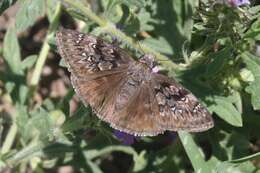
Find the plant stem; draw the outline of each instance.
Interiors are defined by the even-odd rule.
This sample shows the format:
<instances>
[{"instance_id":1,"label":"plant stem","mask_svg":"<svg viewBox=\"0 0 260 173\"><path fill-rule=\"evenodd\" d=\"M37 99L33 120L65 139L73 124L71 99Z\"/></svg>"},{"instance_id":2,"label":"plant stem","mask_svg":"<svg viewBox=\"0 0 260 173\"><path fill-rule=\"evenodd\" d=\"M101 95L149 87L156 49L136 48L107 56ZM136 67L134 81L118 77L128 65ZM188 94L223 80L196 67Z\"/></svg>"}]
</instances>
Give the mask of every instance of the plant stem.
<instances>
[{"instance_id":1,"label":"plant stem","mask_svg":"<svg viewBox=\"0 0 260 173\"><path fill-rule=\"evenodd\" d=\"M46 36L41 50L37 61L33 73L30 83L30 84L32 87L36 87L38 85L40 78L43 67L47 58L50 47L48 43L48 39L53 35L55 30L57 29L60 15L61 11L61 5L59 2L56 7L55 13L54 13L52 21L50 21L50 25Z\"/></svg>"},{"instance_id":2,"label":"plant stem","mask_svg":"<svg viewBox=\"0 0 260 173\"><path fill-rule=\"evenodd\" d=\"M30 85L35 86L37 86L39 82L41 73L44 65L47 58L48 53L50 49L50 47L47 40L47 36L46 39L45 38L44 43L39 55L38 59L36 63L36 64L31 80Z\"/></svg>"},{"instance_id":3,"label":"plant stem","mask_svg":"<svg viewBox=\"0 0 260 173\"><path fill-rule=\"evenodd\" d=\"M12 126L10 128L6 137L2 146L1 153L2 154L8 153L13 145L14 140L17 133L17 126L15 122L13 122Z\"/></svg>"},{"instance_id":4,"label":"plant stem","mask_svg":"<svg viewBox=\"0 0 260 173\"><path fill-rule=\"evenodd\" d=\"M29 157L32 157L38 154L39 156L42 151L42 149L46 146L41 143L36 143L29 145L24 148L9 158L8 158L4 161L10 166L14 166L18 164L23 160Z\"/></svg>"}]
</instances>

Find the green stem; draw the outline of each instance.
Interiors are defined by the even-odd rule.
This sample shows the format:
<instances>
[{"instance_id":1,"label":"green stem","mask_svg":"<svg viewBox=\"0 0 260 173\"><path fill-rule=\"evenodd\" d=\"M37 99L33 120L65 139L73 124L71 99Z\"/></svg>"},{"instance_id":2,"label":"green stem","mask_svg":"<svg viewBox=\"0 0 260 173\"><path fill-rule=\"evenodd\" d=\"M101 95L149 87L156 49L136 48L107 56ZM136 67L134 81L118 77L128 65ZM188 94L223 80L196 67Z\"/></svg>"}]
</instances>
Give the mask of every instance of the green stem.
<instances>
[{"instance_id":1,"label":"green stem","mask_svg":"<svg viewBox=\"0 0 260 173\"><path fill-rule=\"evenodd\" d=\"M242 158L229 161L229 162L234 163L240 163L248 161L255 159L260 158L260 152L247 156L243 157Z\"/></svg>"},{"instance_id":2,"label":"green stem","mask_svg":"<svg viewBox=\"0 0 260 173\"><path fill-rule=\"evenodd\" d=\"M70 0L62 0L65 2L69 5L76 9L80 10L81 12L91 20L98 24L101 27L113 35L114 35L122 40L123 40L128 43L131 47L137 49L137 51L141 47L143 52L147 53L151 53L155 55L157 60L166 68L171 71L174 70L182 70L185 68L181 66L176 64L171 61L165 56L142 44L136 44L136 42L130 37L129 37L121 31L115 27L116 26L112 24L106 20L101 18L98 16L92 11L87 7L84 6L80 1Z\"/></svg>"},{"instance_id":3,"label":"green stem","mask_svg":"<svg viewBox=\"0 0 260 173\"><path fill-rule=\"evenodd\" d=\"M47 58L48 53L50 49L50 47L47 40L47 36L44 42L43 46L40 52L39 57L36 63L35 69L34 69L30 84L35 87L36 86L38 85L40 78L41 73L44 65Z\"/></svg>"},{"instance_id":4,"label":"green stem","mask_svg":"<svg viewBox=\"0 0 260 173\"><path fill-rule=\"evenodd\" d=\"M10 128L6 137L2 146L1 153L2 154L8 153L13 145L14 140L17 133L17 126L14 121L12 125Z\"/></svg>"},{"instance_id":5,"label":"green stem","mask_svg":"<svg viewBox=\"0 0 260 173\"><path fill-rule=\"evenodd\" d=\"M41 50L37 61L33 73L30 83L30 84L32 87L36 87L38 85L42 71L44 65L47 58L50 47L48 43L49 38L53 35L58 26L60 14L61 12L61 5L59 2L56 7L55 13L54 14L53 19L54 20L50 21L50 25L48 31L47 36L46 36Z\"/></svg>"},{"instance_id":6,"label":"green stem","mask_svg":"<svg viewBox=\"0 0 260 173\"><path fill-rule=\"evenodd\" d=\"M4 161L10 166L14 166L20 163L22 160L27 159L29 158L27 157L31 157L41 154L42 150L42 149L46 146L41 143L35 143L37 144L32 144L27 146L18 152L14 155L9 158L8 158Z\"/></svg>"}]
</instances>

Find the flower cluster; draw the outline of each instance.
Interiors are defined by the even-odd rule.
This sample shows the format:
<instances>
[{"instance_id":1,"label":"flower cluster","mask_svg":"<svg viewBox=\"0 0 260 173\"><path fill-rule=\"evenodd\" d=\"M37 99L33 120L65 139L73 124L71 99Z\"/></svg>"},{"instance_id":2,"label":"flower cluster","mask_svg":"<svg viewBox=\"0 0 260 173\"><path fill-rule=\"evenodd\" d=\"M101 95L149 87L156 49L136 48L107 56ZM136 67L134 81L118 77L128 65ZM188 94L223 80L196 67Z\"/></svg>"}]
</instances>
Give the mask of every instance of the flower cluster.
<instances>
[{"instance_id":1,"label":"flower cluster","mask_svg":"<svg viewBox=\"0 0 260 173\"><path fill-rule=\"evenodd\" d=\"M250 1L248 0L217 0L217 3L226 4L231 6L236 7L244 5L250 5Z\"/></svg>"},{"instance_id":2,"label":"flower cluster","mask_svg":"<svg viewBox=\"0 0 260 173\"><path fill-rule=\"evenodd\" d=\"M228 0L229 4L233 6L237 6L248 5L250 4L250 1L248 0Z\"/></svg>"}]
</instances>

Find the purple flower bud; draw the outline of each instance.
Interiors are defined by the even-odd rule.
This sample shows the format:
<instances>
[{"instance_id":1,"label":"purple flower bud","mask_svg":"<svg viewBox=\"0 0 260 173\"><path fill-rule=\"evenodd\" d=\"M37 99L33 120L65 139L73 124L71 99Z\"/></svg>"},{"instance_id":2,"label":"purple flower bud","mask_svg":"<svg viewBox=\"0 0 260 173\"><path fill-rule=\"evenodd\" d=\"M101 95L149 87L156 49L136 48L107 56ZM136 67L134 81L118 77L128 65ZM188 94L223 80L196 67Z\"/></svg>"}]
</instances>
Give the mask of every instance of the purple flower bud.
<instances>
[{"instance_id":1,"label":"purple flower bud","mask_svg":"<svg viewBox=\"0 0 260 173\"><path fill-rule=\"evenodd\" d=\"M230 5L238 7L236 6L249 5L250 5L250 1L248 0L228 0Z\"/></svg>"},{"instance_id":2,"label":"purple flower bud","mask_svg":"<svg viewBox=\"0 0 260 173\"><path fill-rule=\"evenodd\" d=\"M225 4L229 6L238 7L239 6L246 5L250 5L250 0L216 0L216 3Z\"/></svg>"},{"instance_id":3,"label":"purple flower bud","mask_svg":"<svg viewBox=\"0 0 260 173\"><path fill-rule=\"evenodd\" d=\"M114 134L122 143L122 144L126 145L130 145L134 143L135 142L135 138L137 137L134 136L129 134L116 130L114 130Z\"/></svg>"}]
</instances>

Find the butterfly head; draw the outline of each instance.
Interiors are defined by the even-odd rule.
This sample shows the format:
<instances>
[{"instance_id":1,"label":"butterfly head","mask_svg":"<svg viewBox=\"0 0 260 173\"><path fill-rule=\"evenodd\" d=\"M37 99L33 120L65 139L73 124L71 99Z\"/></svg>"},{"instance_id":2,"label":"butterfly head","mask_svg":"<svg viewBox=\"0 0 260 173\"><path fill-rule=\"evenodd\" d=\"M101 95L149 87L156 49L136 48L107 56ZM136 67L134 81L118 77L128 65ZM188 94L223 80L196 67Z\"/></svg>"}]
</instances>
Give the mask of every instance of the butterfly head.
<instances>
[{"instance_id":1,"label":"butterfly head","mask_svg":"<svg viewBox=\"0 0 260 173\"><path fill-rule=\"evenodd\" d=\"M153 68L154 70L157 66L156 67L157 64L155 60L155 56L151 54L146 54L142 56L139 60L139 62L140 62L144 64L149 67L152 71L154 71Z\"/></svg>"}]
</instances>

